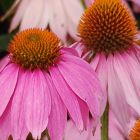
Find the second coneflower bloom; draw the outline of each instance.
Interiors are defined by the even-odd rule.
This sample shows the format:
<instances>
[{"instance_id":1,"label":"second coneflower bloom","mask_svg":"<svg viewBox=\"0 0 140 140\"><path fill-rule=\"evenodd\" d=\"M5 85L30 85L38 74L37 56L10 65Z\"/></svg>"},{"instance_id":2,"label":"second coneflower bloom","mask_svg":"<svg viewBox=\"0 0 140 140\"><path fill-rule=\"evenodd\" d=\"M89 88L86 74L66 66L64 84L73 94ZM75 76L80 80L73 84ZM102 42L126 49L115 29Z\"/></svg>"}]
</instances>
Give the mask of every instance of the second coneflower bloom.
<instances>
[{"instance_id":1,"label":"second coneflower bloom","mask_svg":"<svg viewBox=\"0 0 140 140\"><path fill-rule=\"evenodd\" d=\"M137 29L135 20L127 6L120 0L95 0L91 6L86 10L81 19L79 27L79 36L81 37L81 41L73 45L73 47L76 47L83 58L88 61L96 72L102 84L103 89L107 94L110 107L123 127L124 131L127 127L126 126L130 120L131 112L133 110L140 114L140 78L139 74L140 70L139 54L140 52L138 46L135 42L137 35Z\"/></svg>"},{"instance_id":2,"label":"second coneflower bloom","mask_svg":"<svg viewBox=\"0 0 140 140\"><path fill-rule=\"evenodd\" d=\"M9 53L5 58L0 61L0 136L3 140L7 140L7 137L11 134L14 140L20 139L21 140L25 140L28 133L31 132L34 139L40 139L41 134L47 127L51 140L62 140L64 130L67 119L67 113L69 116L76 125L79 130L83 130L85 128L88 121L89 111L96 122L101 114L101 108L100 103L102 99L102 91L98 80L94 72L88 63L77 57L77 53L72 49L63 48L57 36L50 32L37 29L29 29L21 32L16 35L11 42L8 49Z\"/></svg>"}]
</instances>

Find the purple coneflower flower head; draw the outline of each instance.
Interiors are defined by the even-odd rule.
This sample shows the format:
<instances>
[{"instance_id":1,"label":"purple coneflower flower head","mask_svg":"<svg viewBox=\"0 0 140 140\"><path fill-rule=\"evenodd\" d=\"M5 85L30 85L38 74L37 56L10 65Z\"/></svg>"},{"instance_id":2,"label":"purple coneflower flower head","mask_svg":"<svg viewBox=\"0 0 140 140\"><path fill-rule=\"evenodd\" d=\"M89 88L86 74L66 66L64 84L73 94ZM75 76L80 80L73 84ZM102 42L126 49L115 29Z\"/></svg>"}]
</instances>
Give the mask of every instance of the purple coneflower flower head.
<instances>
[{"instance_id":1,"label":"purple coneflower flower head","mask_svg":"<svg viewBox=\"0 0 140 140\"><path fill-rule=\"evenodd\" d=\"M125 125L130 121L131 110L135 110L140 115L140 87L139 89L140 78L139 74L140 68L140 63L139 59L140 55L140 51L139 47L135 42L138 31L137 32L136 22L129 9L121 0L95 0L91 6L87 9L81 18L78 31L81 38L80 42L74 44L73 47L76 47L80 53L81 57L88 61L96 72L102 84L103 89L107 94L110 107L122 126L126 129Z\"/></svg>"},{"instance_id":2,"label":"purple coneflower flower head","mask_svg":"<svg viewBox=\"0 0 140 140\"><path fill-rule=\"evenodd\" d=\"M11 8L6 14L3 18L7 17L8 15L14 11L17 6L17 8L16 12L12 20L10 28L10 31L12 31L18 27L20 24L20 30L36 27L42 28L44 29L49 26L50 29L54 32L64 41L68 40L67 39L67 35L69 34L73 39L77 40L78 38L76 35L77 27L80 17L82 14L84 10L84 8L80 0L73 0L69 1L65 0L49 0L51 1L45 0L30 0L32 1L24 0L16 0L12 7Z\"/></svg>"},{"instance_id":3,"label":"purple coneflower flower head","mask_svg":"<svg viewBox=\"0 0 140 140\"><path fill-rule=\"evenodd\" d=\"M11 42L8 49L9 53L5 58L0 61L0 137L4 140L11 134L14 140L20 139L21 140L25 140L28 133L31 132L34 139L40 139L41 134L47 127L51 140L62 140L64 130L67 119L68 114L71 119L76 125L79 130L84 130L88 121L89 113L91 114L96 123L101 115L101 103L103 99L102 96L102 90L98 79L93 70L87 62L78 57L76 51L72 49L64 48L60 43L60 41L57 36L50 32L46 30L34 29L29 29L21 32L16 35Z\"/></svg>"}]
</instances>

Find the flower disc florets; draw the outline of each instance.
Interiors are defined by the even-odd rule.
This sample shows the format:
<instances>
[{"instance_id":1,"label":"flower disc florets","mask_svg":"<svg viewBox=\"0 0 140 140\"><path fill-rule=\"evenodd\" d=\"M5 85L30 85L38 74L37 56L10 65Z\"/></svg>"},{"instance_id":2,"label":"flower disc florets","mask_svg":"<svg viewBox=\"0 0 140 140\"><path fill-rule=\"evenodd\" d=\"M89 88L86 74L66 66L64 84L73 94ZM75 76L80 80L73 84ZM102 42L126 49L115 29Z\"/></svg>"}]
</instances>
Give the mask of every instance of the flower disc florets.
<instances>
[{"instance_id":1,"label":"flower disc florets","mask_svg":"<svg viewBox=\"0 0 140 140\"><path fill-rule=\"evenodd\" d=\"M9 46L9 50L11 59L14 63L18 64L23 67L26 68L33 70L37 68L46 69L49 68L47 67L54 64L60 54L59 49L60 51L60 49L59 45L60 41L55 34L46 30L36 29L28 29L19 33L14 37Z\"/></svg>"},{"instance_id":2,"label":"flower disc florets","mask_svg":"<svg viewBox=\"0 0 140 140\"><path fill-rule=\"evenodd\" d=\"M97 52L114 53L114 52L119 51L123 51L130 48L134 40L137 30L136 23L132 15L127 7L119 0L95 0L91 6L86 10L81 19L80 24L78 29L79 33L79 35L84 43L89 49L93 49L96 53Z\"/></svg>"},{"instance_id":3,"label":"flower disc florets","mask_svg":"<svg viewBox=\"0 0 140 140\"><path fill-rule=\"evenodd\" d=\"M140 140L140 119L138 120L137 120L134 126L131 131L129 136L129 140Z\"/></svg>"}]
</instances>

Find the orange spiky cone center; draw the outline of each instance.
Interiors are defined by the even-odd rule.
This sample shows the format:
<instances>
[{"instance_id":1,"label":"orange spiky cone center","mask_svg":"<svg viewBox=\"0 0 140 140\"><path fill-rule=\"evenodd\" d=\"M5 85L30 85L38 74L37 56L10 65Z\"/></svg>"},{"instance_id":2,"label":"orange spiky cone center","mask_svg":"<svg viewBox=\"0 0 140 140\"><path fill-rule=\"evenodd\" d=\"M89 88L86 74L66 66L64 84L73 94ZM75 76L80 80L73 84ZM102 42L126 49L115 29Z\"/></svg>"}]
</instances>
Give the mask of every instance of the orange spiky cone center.
<instances>
[{"instance_id":1,"label":"orange spiky cone center","mask_svg":"<svg viewBox=\"0 0 140 140\"><path fill-rule=\"evenodd\" d=\"M117 51L123 51L128 49L131 47L135 37L137 30L136 23L132 15L126 6L119 0L95 0L91 6L87 9L81 18L81 19L78 30L79 35L81 38L83 42L88 48L93 50L94 52L98 52L113 53Z\"/></svg>"},{"instance_id":2,"label":"orange spiky cone center","mask_svg":"<svg viewBox=\"0 0 140 140\"><path fill-rule=\"evenodd\" d=\"M130 140L140 140L140 119L138 120L137 120L135 124L134 125L134 126L131 131L129 137Z\"/></svg>"},{"instance_id":3,"label":"orange spiky cone center","mask_svg":"<svg viewBox=\"0 0 140 140\"><path fill-rule=\"evenodd\" d=\"M11 60L15 63L20 65L21 67L28 68L32 70L37 69L35 68L46 69L49 68L47 67L54 64L60 54L59 49L60 51L60 49L59 45L60 41L55 34L46 30L36 29L36 28L34 29L28 29L21 32L16 35L15 36L11 42L9 46L8 51L9 51Z\"/></svg>"}]
</instances>

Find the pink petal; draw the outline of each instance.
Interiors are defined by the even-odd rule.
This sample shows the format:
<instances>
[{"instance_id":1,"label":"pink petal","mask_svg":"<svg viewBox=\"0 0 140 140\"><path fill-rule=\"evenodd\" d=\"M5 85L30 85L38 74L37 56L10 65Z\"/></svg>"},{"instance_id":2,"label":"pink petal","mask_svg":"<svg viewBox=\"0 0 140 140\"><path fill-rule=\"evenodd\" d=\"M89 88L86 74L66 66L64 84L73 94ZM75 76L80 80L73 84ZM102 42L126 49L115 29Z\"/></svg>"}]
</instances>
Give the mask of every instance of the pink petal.
<instances>
[{"instance_id":1,"label":"pink petal","mask_svg":"<svg viewBox=\"0 0 140 140\"><path fill-rule=\"evenodd\" d=\"M92 128L90 124L89 123L88 127L86 131L79 132L79 131L75 126L72 121L69 121L68 120L67 125L65 133L64 140L94 140L93 137L92 132Z\"/></svg>"},{"instance_id":2,"label":"pink petal","mask_svg":"<svg viewBox=\"0 0 140 140\"><path fill-rule=\"evenodd\" d=\"M26 10L27 6L29 2L28 0L19 0L21 1L17 10L13 18L11 23L10 27L9 31L10 29L10 32L14 30L19 24L22 19L23 16Z\"/></svg>"},{"instance_id":3,"label":"pink petal","mask_svg":"<svg viewBox=\"0 0 140 140\"><path fill-rule=\"evenodd\" d=\"M9 103L5 111L1 117L0 118L0 140L8 140L8 138L11 133L11 120L10 115L11 103Z\"/></svg>"},{"instance_id":4,"label":"pink petal","mask_svg":"<svg viewBox=\"0 0 140 140\"><path fill-rule=\"evenodd\" d=\"M101 112L103 113L106 105L107 97L107 81L108 83L107 79L108 80L107 76L108 74L107 67L107 63L106 56L103 54L99 54L99 55L94 58L96 59L93 59L91 63L90 63L92 67L96 67L95 70L96 68L96 72L100 81L102 88L105 94L102 95L102 100L100 100L101 105L102 104L101 108ZM98 60L98 64L97 62Z\"/></svg>"},{"instance_id":5,"label":"pink petal","mask_svg":"<svg viewBox=\"0 0 140 140\"><path fill-rule=\"evenodd\" d=\"M44 3L43 8L43 12L40 19L39 27L44 29L48 26L51 14L51 8L52 10L51 5L52 2L47 0L43 0L45 1L42 3Z\"/></svg>"},{"instance_id":6,"label":"pink petal","mask_svg":"<svg viewBox=\"0 0 140 140\"><path fill-rule=\"evenodd\" d=\"M10 62L9 56L6 56L0 60L0 72L9 64L7 63L11 63Z\"/></svg>"},{"instance_id":7,"label":"pink petal","mask_svg":"<svg viewBox=\"0 0 140 140\"><path fill-rule=\"evenodd\" d=\"M64 41L66 40L67 30L66 19L64 11L62 6L62 2L59 0L55 0L54 2L53 0L52 7L53 11L52 9L52 15L50 17L50 22L49 26L50 24L50 29L54 32L55 32L57 36L58 36Z\"/></svg>"},{"instance_id":8,"label":"pink petal","mask_svg":"<svg viewBox=\"0 0 140 140\"><path fill-rule=\"evenodd\" d=\"M140 114L140 110L139 105L140 107L140 102L137 95L134 87L130 76L129 71L126 65L127 60L126 60L119 54L117 55L115 55L114 58L114 68L119 79L121 83L124 93L126 99L128 104L133 108Z\"/></svg>"},{"instance_id":9,"label":"pink petal","mask_svg":"<svg viewBox=\"0 0 140 140\"><path fill-rule=\"evenodd\" d=\"M49 85L52 99L51 106L51 111L48 124L48 129L51 140L62 140L64 133L65 126L66 124L67 116L67 112L66 108L61 99L59 96L58 92L56 91L55 87L51 81L49 76L47 74L46 77L47 83L51 83Z\"/></svg>"},{"instance_id":10,"label":"pink petal","mask_svg":"<svg viewBox=\"0 0 140 140\"><path fill-rule=\"evenodd\" d=\"M47 127L48 121L48 117L50 113L51 107L51 103L50 90L48 86L48 84L44 75L41 71L42 70L35 70L32 72L28 72L27 75L25 86L24 94L26 94L25 109L26 120L26 124L29 130L32 134L35 139L40 139L41 134L45 129Z\"/></svg>"},{"instance_id":11,"label":"pink petal","mask_svg":"<svg viewBox=\"0 0 140 140\"><path fill-rule=\"evenodd\" d=\"M70 61L69 56L64 55L62 59L68 61L64 62L63 61L58 64L58 67L61 73L68 84L74 92L77 95L84 101L86 102L92 114L95 118L96 119L98 115L99 117L100 112L99 107L100 109L99 100L103 98L99 95L102 95L102 91L98 80L94 73L89 64L80 59L73 56L72 56ZM75 58L74 64L71 60L74 59Z\"/></svg>"},{"instance_id":12,"label":"pink petal","mask_svg":"<svg viewBox=\"0 0 140 140\"><path fill-rule=\"evenodd\" d=\"M22 30L27 28L38 27L42 13L43 13L43 4L44 4L43 0L31 0L29 4L28 2L28 6L26 10L22 19L20 29Z\"/></svg>"},{"instance_id":13,"label":"pink petal","mask_svg":"<svg viewBox=\"0 0 140 140\"><path fill-rule=\"evenodd\" d=\"M13 93L16 86L18 74L19 69L16 65L12 64L8 64L10 65L7 65L3 71L1 72L0 77L0 116L1 116L5 109Z\"/></svg>"},{"instance_id":14,"label":"pink petal","mask_svg":"<svg viewBox=\"0 0 140 140\"><path fill-rule=\"evenodd\" d=\"M126 127L128 122L129 122L130 118L130 112L129 107L126 101L126 98L124 94L123 88L118 76L117 77L117 72L116 74L115 69L113 65L114 64L113 59L114 56L110 55L112 56L109 56L107 60L108 70L108 98L110 106L110 107L118 120L121 124L123 127L124 125L124 129L127 133Z\"/></svg>"},{"instance_id":15,"label":"pink petal","mask_svg":"<svg viewBox=\"0 0 140 140\"><path fill-rule=\"evenodd\" d=\"M132 56L126 53L126 54L123 55L124 59L128 61L130 63L127 63L128 69L127 67L129 74L132 76L130 77L133 83L135 89L140 100L140 85L139 87L140 83L140 77L138 76L140 71L140 63Z\"/></svg>"},{"instance_id":16,"label":"pink petal","mask_svg":"<svg viewBox=\"0 0 140 140\"><path fill-rule=\"evenodd\" d=\"M124 131L120 124L119 123L116 119L116 117L112 112L111 110L109 113L109 138L112 140L126 140L125 134L122 132ZM126 125L125 127L127 127Z\"/></svg>"},{"instance_id":17,"label":"pink petal","mask_svg":"<svg viewBox=\"0 0 140 140\"><path fill-rule=\"evenodd\" d=\"M77 51L73 48L62 48L61 50L61 54L68 54L78 56L78 55Z\"/></svg>"},{"instance_id":18,"label":"pink petal","mask_svg":"<svg viewBox=\"0 0 140 140\"><path fill-rule=\"evenodd\" d=\"M89 122L89 109L86 103L82 100L78 98L79 103L82 115L85 129L87 129L87 126Z\"/></svg>"},{"instance_id":19,"label":"pink petal","mask_svg":"<svg viewBox=\"0 0 140 140\"><path fill-rule=\"evenodd\" d=\"M63 78L57 67L53 67L50 71L51 76L54 84L61 98L65 105L68 110L71 117L73 119L76 124L78 128L82 130L83 128L83 122L80 109L79 104L76 97L73 92L70 88L66 83Z\"/></svg>"},{"instance_id":20,"label":"pink petal","mask_svg":"<svg viewBox=\"0 0 140 140\"><path fill-rule=\"evenodd\" d=\"M13 139L16 140L20 139L21 140L25 140L29 132L27 129L25 122L25 110L24 105L26 94L23 92L25 87L26 75L24 71L20 70L19 74L18 79L17 85L15 90L12 102L11 111L11 123L13 132L12 133Z\"/></svg>"}]
</instances>

